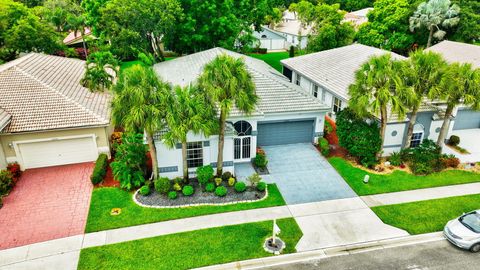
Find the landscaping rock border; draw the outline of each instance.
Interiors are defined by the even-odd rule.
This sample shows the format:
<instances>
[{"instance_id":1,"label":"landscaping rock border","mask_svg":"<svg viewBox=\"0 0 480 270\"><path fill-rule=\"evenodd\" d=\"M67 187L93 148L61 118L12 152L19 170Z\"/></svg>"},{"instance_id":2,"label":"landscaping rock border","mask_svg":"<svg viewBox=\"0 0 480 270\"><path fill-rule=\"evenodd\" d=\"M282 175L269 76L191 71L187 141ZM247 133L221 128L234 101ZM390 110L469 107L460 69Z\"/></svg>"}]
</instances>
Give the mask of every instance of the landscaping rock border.
<instances>
[{"instance_id":1,"label":"landscaping rock border","mask_svg":"<svg viewBox=\"0 0 480 270\"><path fill-rule=\"evenodd\" d=\"M259 193L264 195L261 198L257 199L242 200L242 199L234 201L223 202L217 203L212 202L212 203L205 202L199 203L194 203L178 204L179 201L186 201L190 199L194 196L201 196L204 194L213 200L213 199L220 200L227 198L231 199L231 193L233 189L232 187L227 187L229 190L229 194L226 195L226 197L218 197L212 192L207 192L203 191L197 186L195 186L195 192L193 196L187 197L180 193L178 199L172 200L168 199L165 195L161 195L154 191L150 195L146 196L140 195L138 189L132 196L133 200L137 205L148 208L168 209L173 208L182 208L198 206L214 206L231 205L243 203L252 203L261 201L265 200L268 196L268 185L264 192L257 191L252 188L247 189L244 193L234 193L235 195L240 196L248 192L257 194ZM148 203L144 201L142 197L146 197L147 198L153 196L158 196L158 202L162 202L169 205L148 204ZM171 205L173 203L176 205Z\"/></svg>"}]
</instances>

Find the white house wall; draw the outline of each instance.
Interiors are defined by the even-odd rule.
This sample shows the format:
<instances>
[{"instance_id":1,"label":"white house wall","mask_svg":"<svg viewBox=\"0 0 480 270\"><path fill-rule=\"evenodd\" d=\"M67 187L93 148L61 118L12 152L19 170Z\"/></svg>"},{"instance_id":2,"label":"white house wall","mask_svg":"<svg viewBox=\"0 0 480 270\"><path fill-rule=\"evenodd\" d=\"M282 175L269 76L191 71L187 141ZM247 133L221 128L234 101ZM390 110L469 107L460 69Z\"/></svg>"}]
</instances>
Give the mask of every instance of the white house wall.
<instances>
[{"instance_id":1,"label":"white house wall","mask_svg":"<svg viewBox=\"0 0 480 270\"><path fill-rule=\"evenodd\" d=\"M408 122L402 122L400 123L391 123L387 124L386 129L383 148L383 155L388 157L391 153L400 151L404 142L404 138Z\"/></svg>"},{"instance_id":2,"label":"white house wall","mask_svg":"<svg viewBox=\"0 0 480 270\"><path fill-rule=\"evenodd\" d=\"M0 170L5 169L7 165L7 164L4 153L1 142L0 144Z\"/></svg>"},{"instance_id":3,"label":"white house wall","mask_svg":"<svg viewBox=\"0 0 480 270\"><path fill-rule=\"evenodd\" d=\"M287 48L287 44L285 40L281 39L259 39L260 43L260 48L265 48L268 50L283 50Z\"/></svg>"}]
</instances>

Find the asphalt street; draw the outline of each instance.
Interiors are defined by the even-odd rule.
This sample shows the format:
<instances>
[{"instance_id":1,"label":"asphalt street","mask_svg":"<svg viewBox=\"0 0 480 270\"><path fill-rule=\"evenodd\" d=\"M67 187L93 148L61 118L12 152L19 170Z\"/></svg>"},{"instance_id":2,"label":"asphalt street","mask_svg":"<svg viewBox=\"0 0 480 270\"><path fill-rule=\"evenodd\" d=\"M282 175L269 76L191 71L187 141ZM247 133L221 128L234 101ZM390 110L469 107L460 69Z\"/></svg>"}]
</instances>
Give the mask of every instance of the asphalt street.
<instances>
[{"instance_id":1,"label":"asphalt street","mask_svg":"<svg viewBox=\"0 0 480 270\"><path fill-rule=\"evenodd\" d=\"M289 269L302 270L318 269L333 270L391 270L419 270L458 269L467 270L480 269L480 253L476 254L461 250L453 246L446 240L420 244L376 250L348 255L339 256L323 259L266 268L265 269L285 270Z\"/></svg>"}]
</instances>

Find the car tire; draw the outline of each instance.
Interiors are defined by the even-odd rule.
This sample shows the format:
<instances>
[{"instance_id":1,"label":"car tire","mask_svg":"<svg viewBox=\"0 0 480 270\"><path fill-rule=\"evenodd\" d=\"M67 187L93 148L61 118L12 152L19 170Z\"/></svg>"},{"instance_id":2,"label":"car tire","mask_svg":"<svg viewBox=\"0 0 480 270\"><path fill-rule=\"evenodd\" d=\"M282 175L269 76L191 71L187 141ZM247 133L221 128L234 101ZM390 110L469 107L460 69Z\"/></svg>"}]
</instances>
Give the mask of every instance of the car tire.
<instances>
[{"instance_id":1,"label":"car tire","mask_svg":"<svg viewBox=\"0 0 480 270\"><path fill-rule=\"evenodd\" d=\"M470 247L470 251L474 253L476 253L480 251L480 243L477 243L475 244Z\"/></svg>"}]
</instances>

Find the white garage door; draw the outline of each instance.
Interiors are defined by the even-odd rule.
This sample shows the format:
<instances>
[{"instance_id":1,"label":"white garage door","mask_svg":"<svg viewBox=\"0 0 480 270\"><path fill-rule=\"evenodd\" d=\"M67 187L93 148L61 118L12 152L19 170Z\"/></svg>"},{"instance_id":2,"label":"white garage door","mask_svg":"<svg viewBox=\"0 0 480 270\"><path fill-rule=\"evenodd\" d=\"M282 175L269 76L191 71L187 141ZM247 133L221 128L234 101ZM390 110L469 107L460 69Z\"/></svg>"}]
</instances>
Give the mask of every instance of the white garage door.
<instances>
[{"instance_id":1,"label":"white garage door","mask_svg":"<svg viewBox=\"0 0 480 270\"><path fill-rule=\"evenodd\" d=\"M97 158L98 153L96 147L93 137L86 137L84 138L62 139L55 139L46 141L26 143L18 143L18 147L21 157L23 160L23 165L24 169L70 164L93 161Z\"/></svg>"}]
</instances>

